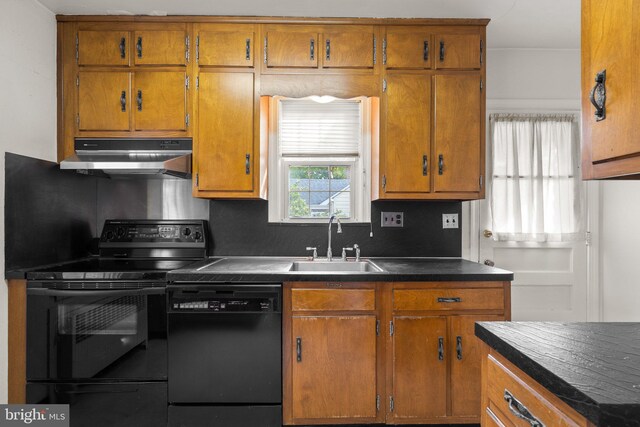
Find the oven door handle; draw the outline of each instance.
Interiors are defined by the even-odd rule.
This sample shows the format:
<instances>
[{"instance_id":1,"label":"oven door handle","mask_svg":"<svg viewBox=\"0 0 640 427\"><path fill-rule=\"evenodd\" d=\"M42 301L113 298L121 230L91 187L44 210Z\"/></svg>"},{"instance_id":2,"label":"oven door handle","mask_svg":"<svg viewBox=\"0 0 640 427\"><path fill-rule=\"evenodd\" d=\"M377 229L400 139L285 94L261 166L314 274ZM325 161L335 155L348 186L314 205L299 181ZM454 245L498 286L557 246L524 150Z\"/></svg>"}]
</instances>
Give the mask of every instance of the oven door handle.
<instances>
[{"instance_id":1,"label":"oven door handle","mask_svg":"<svg viewBox=\"0 0 640 427\"><path fill-rule=\"evenodd\" d=\"M108 296L113 297L120 296L143 295L164 295L167 289L159 287L157 288L125 289L107 290L65 290L41 288L27 288L27 295L62 297L99 297Z\"/></svg>"}]
</instances>

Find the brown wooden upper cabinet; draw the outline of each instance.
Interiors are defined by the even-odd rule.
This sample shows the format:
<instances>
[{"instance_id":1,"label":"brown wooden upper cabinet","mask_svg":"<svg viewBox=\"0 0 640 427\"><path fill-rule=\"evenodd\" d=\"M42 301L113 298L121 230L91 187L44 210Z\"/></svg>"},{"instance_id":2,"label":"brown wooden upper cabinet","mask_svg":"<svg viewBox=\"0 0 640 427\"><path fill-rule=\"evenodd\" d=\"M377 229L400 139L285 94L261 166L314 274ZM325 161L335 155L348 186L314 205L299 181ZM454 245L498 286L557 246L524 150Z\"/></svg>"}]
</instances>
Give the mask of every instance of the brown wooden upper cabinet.
<instances>
[{"instance_id":1,"label":"brown wooden upper cabinet","mask_svg":"<svg viewBox=\"0 0 640 427\"><path fill-rule=\"evenodd\" d=\"M135 49L134 60L134 65L185 65L188 57L188 50L190 42L185 31L181 30L143 30L134 32Z\"/></svg>"},{"instance_id":2,"label":"brown wooden upper cabinet","mask_svg":"<svg viewBox=\"0 0 640 427\"><path fill-rule=\"evenodd\" d=\"M448 74L434 76L435 113L434 118L434 158L432 163L434 172L434 192L480 192L482 184L481 169L482 137L481 133L482 107L482 83L481 76L477 74Z\"/></svg>"},{"instance_id":3,"label":"brown wooden upper cabinet","mask_svg":"<svg viewBox=\"0 0 640 427\"><path fill-rule=\"evenodd\" d=\"M633 175L633 179L640 179L640 141L637 130L640 126L640 84L637 77L637 71L640 67L640 0L582 0L582 73L583 179L597 179Z\"/></svg>"},{"instance_id":4,"label":"brown wooden upper cabinet","mask_svg":"<svg viewBox=\"0 0 640 427\"><path fill-rule=\"evenodd\" d=\"M135 130L140 131L152 130L163 131L186 131L187 122L186 111L187 92L186 83L186 73L181 71L136 71L134 75L134 96Z\"/></svg>"},{"instance_id":5,"label":"brown wooden upper cabinet","mask_svg":"<svg viewBox=\"0 0 640 427\"><path fill-rule=\"evenodd\" d=\"M320 45L318 47L319 33L319 28L315 26L285 25L269 25L264 28L265 38L265 47L264 49L265 61L267 68L318 68L318 58L321 53Z\"/></svg>"},{"instance_id":6,"label":"brown wooden upper cabinet","mask_svg":"<svg viewBox=\"0 0 640 427\"><path fill-rule=\"evenodd\" d=\"M253 67L256 48L255 43L255 26L252 24L201 24L196 29L197 62L199 66L238 67Z\"/></svg>"},{"instance_id":7,"label":"brown wooden upper cabinet","mask_svg":"<svg viewBox=\"0 0 640 427\"><path fill-rule=\"evenodd\" d=\"M322 47L322 64L323 68L373 68L375 60L376 50L376 44L374 30L374 26L329 26L324 29L322 34L323 38Z\"/></svg>"},{"instance_id":8,"label":"brown wooden upper cabinet","mask_svg":"<svg viewBox=\"0 0 640 427\"><path fill-rule=\"evenodd\" d=\"M130 40L130 31L88 30L80 30L77 34L76 44L77 54L77 64L83 66L129 66Z\"/></svg>"},{"instance_id":9,"label":"brown wooden upper cabinet","mask_svg":"<svg viewBox=\"0 0 640 427\"><path fill-rule=\"evenodd\" d=\"M398 26L386 27L386 34L383 43L383 65L388 69L430 69L432 66L431 58L434 50L432 34L428 27Z\"/></svg>"},{"instance_id":10,"label":"brown wooden upper cabinet","mask_svg":"<svg viewBox=\"0 0 640 427\"><path fill-rule=\"evenodd\" d=\"M479 33L461 34L445 34L435 34L435 68L440 69L480 69L482 65L484 53L484 43Z\"/></svg>"},{"instance_id":11,"label":"brown wooden upper cabinet","mask_svg":"<svg viewBox=\"0 0 640 427\"><path fill-rule=\"evenodd\" d=\"M77 78L78 94L78 115L77 125L79 131L126 131L130 130L131 114L131 104L130 88L131 74L127 72L108 72L80 71Z\"/></svg>"}]
</instances>

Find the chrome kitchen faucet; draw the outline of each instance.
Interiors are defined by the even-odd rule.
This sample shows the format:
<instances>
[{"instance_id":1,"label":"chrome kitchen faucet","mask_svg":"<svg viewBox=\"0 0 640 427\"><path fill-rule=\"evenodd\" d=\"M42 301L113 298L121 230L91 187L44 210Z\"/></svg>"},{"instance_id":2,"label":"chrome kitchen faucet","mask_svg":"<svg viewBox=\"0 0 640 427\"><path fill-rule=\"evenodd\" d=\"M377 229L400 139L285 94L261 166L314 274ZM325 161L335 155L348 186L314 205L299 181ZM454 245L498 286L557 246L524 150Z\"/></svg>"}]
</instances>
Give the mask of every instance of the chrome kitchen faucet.
<instances>
[{"instance_id":1,"label":"chrome kitchen faucet","mask_svg":"<svg viewBox=\"0 0 640 427\"><path fill-rule=\"evenodd\" d=\"M340 220L335 215L331 215L329 219L328 232L328 240L327 259L328 261L332 261L332 249L331 244L332 236L331 232L332 228L332 224L334 220L337 222L337 233L342 233L342 229Z\"/></svg>"}]
</instances>

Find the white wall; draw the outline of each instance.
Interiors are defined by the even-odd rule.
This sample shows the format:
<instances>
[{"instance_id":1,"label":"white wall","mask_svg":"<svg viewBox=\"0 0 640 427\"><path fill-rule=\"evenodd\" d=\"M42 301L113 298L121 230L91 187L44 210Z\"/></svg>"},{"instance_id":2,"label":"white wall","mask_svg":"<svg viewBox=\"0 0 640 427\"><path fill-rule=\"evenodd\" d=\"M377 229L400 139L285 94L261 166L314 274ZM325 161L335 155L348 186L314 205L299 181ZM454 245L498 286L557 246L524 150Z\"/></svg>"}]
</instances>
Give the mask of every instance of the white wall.
<instances>
[{"instance_id":1,"label":"white wall","mask_svg":"<svg viewBox=\"0 0 640 427\"><path fill-rule=\"evenodd\" d=\"M2 155L0 162L0 198L2 205L0 212L0 274L2 278L0 288L0 403L7 403L7 289L4 283L4 152L10 152L55 161L56 153L56 27L55 16L35 0L0 0L0 58L2 65L0 69L0 151Z\"/></svg>"}]
</instances>

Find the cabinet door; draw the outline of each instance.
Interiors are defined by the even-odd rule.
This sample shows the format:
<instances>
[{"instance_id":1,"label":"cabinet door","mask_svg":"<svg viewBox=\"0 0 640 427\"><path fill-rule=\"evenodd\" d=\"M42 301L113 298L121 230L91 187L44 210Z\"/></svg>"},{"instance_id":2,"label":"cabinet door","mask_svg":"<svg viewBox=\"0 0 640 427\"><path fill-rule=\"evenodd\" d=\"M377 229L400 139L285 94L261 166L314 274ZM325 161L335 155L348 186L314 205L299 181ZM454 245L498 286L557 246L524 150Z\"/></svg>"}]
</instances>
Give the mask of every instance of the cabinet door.
<instances>
[{"instance_id":1,"label":"cabinet door","mask_svg":"<svg viewBox=\"0 0 640 427\"><path fill-rule=\"evenodd\" d=\"M447 348L447 322L446 317L432 317L394 316L393 321L394 328L393 337L393 409L390 414L393 420L406 422L413 418L417 421L447 416Z\"/></svg>"},{"instance_id":2,"label":"cabinet door","mask_svg":"<svg viewBox=\"0 0 640 427\"><path fill-rule=\"evenodd\" d=\"M384 163L383 172L385 181L383 191L389 198L393 198L393 193L424 193L430 191L429 163L430 159L431 121L431 80L429 76L416 74L398 75L386 75L387 87L384 99Z\"/></svg>"},{"instance_id":3,"label":"cabinet door","mask_svg":"<svg viewBox=\"0 0 640 427\"><path fill-rule=\"evenodd\" d=\"M387 69L427 69L431 68L431 60L432 52L434 48L432 44L431 35L425 28L415 27L388 27L386 31L386 36L384 45L383 62Z\"/></svg>"},{"instance_id":4,"label":"cabinet door","mask_svg":"<svg viewBox=\"0 0 640 427\"><path fill-rule=\"evenodd\" d=\"M247 67L253 67L254 63L254 33L253 26L243 26L235 30L203 30L198 33L198 65L203 66Z\"/></svg>"},{"instance_id":5,"label":"cabinet door","mask_svg":"<svg viewBox=\"0 0 640 427\"><path fill-rule=\"evenodd\" d=\"M253 191L254 155L254 74L249 73L201 72L199 76L198 103L198 144L196 160L198 167L198 189L206 191Z\"/></svg>"},{"instance_id":6,"label":"cabinet door","mask_svg":"<svg viewBox=\"0 0 640 427\"><path fill-rule=\"evenodd\" d=\"M451 415L462 417L477 417L481 415L481 371L482 355L481 343L475 335L475 321L499 321L505 318L500 316L468 316L454 316L450 318L449 352L451 363L451 377L450 381L451 399Z\"/></svg>"},{"instance_id":7,"label":"cabinet door","mask_svg":"<svg viewBox=\"0 0 640 427\"><path fill-rule=\"evenodd\" d=\"M376 403L376 318L372 315L355 315L357 316L292 317L292 361L292 384L293 418L308 420L338 420L342 422L349 420L356 421L363 418L373 419L377 416Z\"/></svg>"},{"instance_id":8,"label":"cabinet door","mask_svg":"<svg viewBox=\"0 0 640 427\"><path fill-rule=\"evenodd\" d=\"M324 68L373 68L374 62L374 35L372 26L360 27L347 26L345 27L334 27L323 32L323 59L322 63Z\"/></svg>"},{"instance_id":9,"label":"cabinet door","mask_svg":"<svg viewBox=\"0 0 640 427\"><path fill-rule=\"evenodd\" d=\"M596 74L606 70L606 78L604 84L606 88L605 118L598 122L594 115L597 110L589 101L584 116L585 127L590 128L591 140L591 159L594 163L624 156L637 155L640 151L640 139L637 134L637 129L640 124L640 86L637 81L637 73L640 66L640 0L630 0L607 1L602 0L584 0L583 29L586 35L583 39L583 61L588 61L584 69L584 77L583 98L589 99L590 92L596 84ZM584 132L588 139L589 132Z\"/></svg>"},{"instance_id":10,"label":"cabinet door","mask_svg":"<svg viewBox=\"0 0 640 427\"><path fill-rule=\"evenodd\" d=\"M79 120L78 129L82 131L128 131L130 127L130 73L126 72L79 72L78 79L78 114Z\"/></svg>"},{"instance_id":11,"label":"cabinet door","mask_svg":"<svg viewBox=\"0 0 640 427\"><path fill-rule=\"evenodd\" d=\"M439 69L481 69L481 38L479 34L441 34L436 36L436 57L435 66Z\"/></svg>"},{"instance_id":12,"label":"cabinet door","mask_svg":"<svg viewBox=\"0 0 640 427\"><path fill-rule=\"evenodd\" d=\"M134 76L135 118L135 129L140 131L147 130L171 130L182 131L186 130L186 74L182 72L170 72L150 71L148 72L136 72Z\"/></svg>"},{"instance_id":13,"label":"cabinet door","mask_svg":"<svg viewBox=\"0 0 640 427\"><path fill-rule=\"evenodd\" d=\"M78 31L77 39L78 57L78 65L85 66L83 65L129 66L130 38L130 33L127 31L83 31Z\"/></svg>"},{"instance_id":14,"label":"cabinet door","mask_svg":"<svg viewBox=\"0 0 640 427\"><path fill-rule=\"evenodd\" d=\"M435 158L432 163L435 177L435 192L478 192L480 188L481 120L481 78L479 74L449 74L435 76L435 141Z\"/></svg>"},{"instance_id":15,"label":"cabinet door","mask_svg":"<svg viewBox=\"0 0 640 427\"><path fill-rule=\"evenodd\" d=\"M295 27L287 26L291 29L287 30L280 28L267 31L266 35L267 39L267 67L304 68L317 68L318 64L318 56L321 52L318 45L318 32L305 28L295 29Z\"/></svg>"},{"instance_id":16,"label":"cabinet door","mask_svg":"<svg viewBox=\"0 0 640 427\"><path fill-rule=\"evenodd\" d=\"M187 49L185 31L157 31L138 31L134 32L135 48L134 63L137 65L185 65Z\"/></svg>"}]
</instances>

